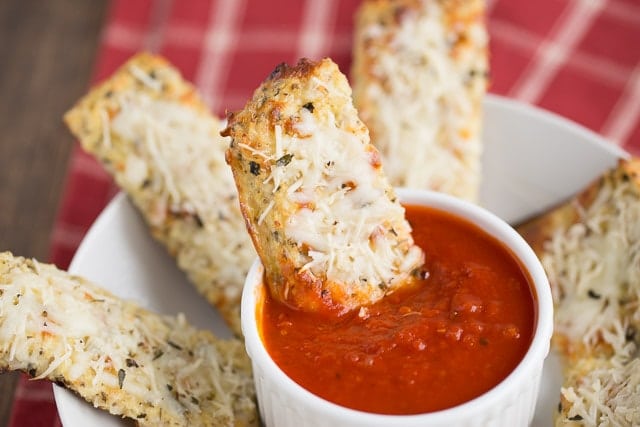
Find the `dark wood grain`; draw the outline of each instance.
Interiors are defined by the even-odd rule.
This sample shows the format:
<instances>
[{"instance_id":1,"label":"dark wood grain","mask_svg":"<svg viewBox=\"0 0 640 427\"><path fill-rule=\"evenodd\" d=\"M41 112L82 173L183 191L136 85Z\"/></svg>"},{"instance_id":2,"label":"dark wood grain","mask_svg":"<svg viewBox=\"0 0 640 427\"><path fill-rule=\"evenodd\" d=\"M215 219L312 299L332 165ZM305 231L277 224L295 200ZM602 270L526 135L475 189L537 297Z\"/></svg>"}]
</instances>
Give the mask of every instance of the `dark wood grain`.
<instances>
[{"instance_id":1,"label":"dark wood grain","mask_svg":"<svg viewBox=\"0 0 640 427\"><path fill-rule=\"evenodd\" d=\"M61 122L62 115L87 88L107 7L107 0L63 0L41 1L1 0L0 5L0 250L10 250L17 254L45 260L47 256L52 225L55 218L70 151L73 141ZM0 427L7 426L17 377L13 374L0 375Z\"/></svg>"}]
</instances>

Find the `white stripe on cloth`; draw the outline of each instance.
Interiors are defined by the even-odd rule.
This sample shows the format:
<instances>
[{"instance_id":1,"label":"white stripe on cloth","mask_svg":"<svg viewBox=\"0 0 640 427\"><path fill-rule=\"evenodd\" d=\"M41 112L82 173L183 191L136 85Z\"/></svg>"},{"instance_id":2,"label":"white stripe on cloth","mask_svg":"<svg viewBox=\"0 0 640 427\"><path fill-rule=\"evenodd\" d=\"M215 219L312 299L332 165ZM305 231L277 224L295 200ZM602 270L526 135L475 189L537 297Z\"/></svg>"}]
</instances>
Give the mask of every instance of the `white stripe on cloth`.
<instances>
[{"instance_id":1,"label":"white stripe on cloth","mask_svg":"<svg viewBox=\"0 0 640 427\"><path fill-rule=\"evenodd\" d=\"M526 102L537 103L563 64L568 60L576 46L586 33L605 5L606 0L575 0L567 6L562 14L556 21L550 32L550 37L539 45L534 57L510 91L510 96Z\"/></svg>"},{"instance_id":2,"label":"white stripe on cloth","mask_svg":"<svg viewBox=\"0 0 640 427\"><path fill-rule=\"evenodd\" d=\"M298 32L287 29L250 29L243 29L242 34L238 34L238 43L236 47L237 51L254 51L258 52L265 51L274 52L280 50L283 52L291 52L291 41L298 37Z\"/></svg>"},{"instance_id":3,"label":"white stripe on cloth","mask_svg":"<svg viewBox=\"0 0 640 427\"><path fill-rule=\"evenodd\" d=\"M297 58L305 57L317 60L326 55L330 44L329 39L333 33L332 23L333 24L337 6L335 0L306 0L305 2L300 36L296 53Z\"/></svg>"},{"instance_id":4,"label":"white stripe on cloth","mask_svg":"<svg viewBox=\"0 0 640 427\"><path fill-rule=\"evenodd\" d=\"M105 45L121 48L125 50L136 51L144 49L153 52L159 52L163 44L168 20L170 16L172 5L172 0L155 0L150 15L149 24L147 28L138 28L123 24L113 20L106 25L101 36L101 42Z\"/></svg>"},{"instance_id":5,"label":"white stripe on cloth","mask_svg":"<svg viewBox=\"0 0 640 427\"><path fill-rule=\"evenodd\" d=\"M620 145L624 144L637 124L640 118L640 61L628 81L622 95L615 104L601 130L602 134L616 143Z\"/></svg>"},{"instance_id":6,"label":"white stripe on cloth","mask_svg":"<svg viewBox=\"0 0 640 427\"><path fill-rule=\"evenodd\" d=\"M240 23L246 4L246 0L217 0L211 9L201 57L196 72L195 82L206 103L216 113L222 102L222 89L227 77L231 64L230 52L237 40Z\"/></svg>"},{"instance_id":7,"label":"white stripe on cloth","mask_svg":"<svg viewBox=\"0 0 640 427\"><path fill-rule=\"evenodd\" d=\"M102 35L102 44L114 47L123 48L127 50L136 50L143 45L146 33L138 28L133 28L129 26L113 21L106 26Z\"/></svg>"},{"instance_id":8,"label":"white stripe on cloth","mask_svg":"<svg viewBox=\"0 0 640 427\"><path fill-rule=\"evenodd\" d=\"M577 51L572 53L566 64L566 65L577 69L586 75L589 75L605 83L618 87L623 87L633 70L629 67L619 64L608 58L594 55L583 52Z\"/></svg>"},{"instance_id":9,"label":"white stripe on cloth","mask_svg":"<svg viewBox=\"0 0 640 427\"><path fill-rule=\"evenodd\" d=\"M173 46L189 48L199 48L203 40L203 36L206 31L202 28L196 28L195 26L186 22L184 23L173 23L165 28L165 41L164 46L171 44Z\"/></svg>"},{"instance_id":10,"label":"white stripe on cloth","mask_svg":"<svg viewBox=\"0 0 640 427\"><path fill-rule=\"evenodd\" d=\"M632 72L631 68L615 62L608 58L576 50L567 59L565 64L569 67L573 67L583 73L599 80L602 82L618 87L624 86ZM537 35L510 23L499 20L493 20L490 25L491 37L495 39L516 47L525 55L536 50L542 41L541 37Z\"/></svg>"},{"instance_id":11,"label":"white stripe on cloth","mask_svg":"<svg viewBox=\"0 0 640 427\"><path fill-rule=\"evenodd\" d=\"M155 0L150 15L149 23L143 43L144 49L153 52L159 52L163 43L164 34L170 15L172 7L172 0Z\"/></svg>"},{"instance_id":12,"label":"white stripe on cloth","mask_svg":"<svg viewBox=\"0 0 640 427\"><path fill-rule=\"evenodd\" d=\"M237 35L237 44L232 48L237 52L270 51L287 53L291 51L290 41L299 37L299 32L288 29L255 29L247 28ZM163 47L170 45L185 48L200 48L205 30L195 28L189 25L178 23L173 23L164 30ZM143 44L145 33L139 30L115 22L107 27L103 42L111 46L129 50ZM352 33L331 33L332 43L331 52L326 52L326 42L323 55L347 54L351 51Z\"/></svg>"},{"instance_id":13,"label":"white stripe on cloth","mask_svg":"<svg viewBox=\"0 0 640 427\"><path fill-rule=\"evenodd\" d=\"M637 5L632 5L628 3L624 3L620 1L610 0L604 12L606 14L622 22L626 22L636 26L640 26L640 3Z\"/></svg>"}]
</instances>

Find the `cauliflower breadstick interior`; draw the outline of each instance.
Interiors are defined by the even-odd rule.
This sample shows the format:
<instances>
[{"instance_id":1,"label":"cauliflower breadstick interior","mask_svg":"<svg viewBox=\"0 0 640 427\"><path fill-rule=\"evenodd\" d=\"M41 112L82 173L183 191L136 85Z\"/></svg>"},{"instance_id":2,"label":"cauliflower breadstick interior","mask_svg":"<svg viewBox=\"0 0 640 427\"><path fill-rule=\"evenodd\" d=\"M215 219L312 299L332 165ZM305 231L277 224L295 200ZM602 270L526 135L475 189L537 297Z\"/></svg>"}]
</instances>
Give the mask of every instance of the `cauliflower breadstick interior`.
<instances>
[{"instance_id":1,"label":"cauliflower breadstick interior","mask_svg":"<svg viewBox=\"0 0 640 427\"><path fill-rule=\"evenodd\" d=\"M404 210L383 173L379 153L370 143L367 129L357 116L347 79L330 59L313 62L303 58L296 66L279 65L256 91L243 110L229 115L229 124L222 134L232 139L226 156L233 172L245 221L265 269L265 277L272 293L277 299L308 311L322 311L325 307L342 312L372 303L412 280L424 262L423 252L414 243Z\"/></svg>"}]
</instances>

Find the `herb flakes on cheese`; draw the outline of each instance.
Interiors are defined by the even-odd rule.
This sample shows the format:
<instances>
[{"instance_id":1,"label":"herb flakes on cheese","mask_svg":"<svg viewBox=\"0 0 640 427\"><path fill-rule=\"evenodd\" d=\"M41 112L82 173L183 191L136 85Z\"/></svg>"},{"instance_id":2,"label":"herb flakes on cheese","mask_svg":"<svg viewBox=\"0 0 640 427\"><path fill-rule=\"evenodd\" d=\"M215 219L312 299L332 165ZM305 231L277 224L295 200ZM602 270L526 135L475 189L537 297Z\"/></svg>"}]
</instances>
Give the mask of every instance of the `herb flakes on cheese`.
<instances>
[{"instance_id":1,"label":"herb flakes on cheese","mask_svg":"<svg viewBox=\"0 0 640 427\"><path fill-rule=\"evenodd\" d=\"M256 256L245 228L232 175L223 157L228 141L219 134L223 124L209 112L192 87L162 58L148 54L139 54L128 61L109 79L94 89L66 114L65 120L84 148L101 162L142 213L154 237L162 242L202 295L219 310L236 334L240 335L239 304L244 277Z\"/></svg>"},{"instance_id":2,"label":"herb flakes on cheese","mask_svg":"<svg viewBox=\"0 0 640 427\"><path fill-rule=\"evenodd\" d=\"M209 332L191 327L182 315L175 317L161 316L118 298L88 281L60 270L52 265L42 263L0 252L0 371L19 370L27 373L36 380L46 378L70 389L95 406L116 415L134 419L141 426L248 426L258 425L250 363L241 340L219 340Z\"/></svg>"},{"instance_id":3,"label":"herb flakes on cheese","mask_svg":"<svg viewBox=\"0 0 640 427\"><path fill-rule=\"evenodd\" d=\"M242 111L230 115L229 124L224 133L232 138L226 158L232 168L240 196L241 207L257 250L265 266L267 282L279 299L313 311L321 305L335 305L348 310L377 300L412 278L412 274L422 265L423 252L414 245L409 224L404 218L404 211L383 173L378 152L369 142L367 129L357 115L346 78L329 59L316 62L303 59L296 66L280 65L260 87Z\"/></svg>"},{"instance_id":4,"label":"herb flakes on cheese","mask_svg":"<svg viewBox=\"0 0 640 427\"><path fill-rule=\"evenodd\" d=\"M352 73L354 101L363 121L370 130L372 142L381 152L386 172L392 185L414 188L428 188L448 193L473 201L477 200L480 180L481 132L481 101L486 91L488 63L488 37L484 22L484 2L480 0L364 0L356 15Z\"/></svg>"},{"instance_id":5,"label":"herb flakes on cheese","mask_svg":"<svg viewBox=\"0 0 640 427\"><path fill-rule=\"evenodd\" d=\"M638 332L640 323L640 159L620 160L619 166L605 173L595 182L565 204L523 226L519 230L534 248L541 259L549 278L555 302L554 348L563 356L564 380L555 426L623 426L640 424L640 336Z\"/></svg>"}]
</instances>

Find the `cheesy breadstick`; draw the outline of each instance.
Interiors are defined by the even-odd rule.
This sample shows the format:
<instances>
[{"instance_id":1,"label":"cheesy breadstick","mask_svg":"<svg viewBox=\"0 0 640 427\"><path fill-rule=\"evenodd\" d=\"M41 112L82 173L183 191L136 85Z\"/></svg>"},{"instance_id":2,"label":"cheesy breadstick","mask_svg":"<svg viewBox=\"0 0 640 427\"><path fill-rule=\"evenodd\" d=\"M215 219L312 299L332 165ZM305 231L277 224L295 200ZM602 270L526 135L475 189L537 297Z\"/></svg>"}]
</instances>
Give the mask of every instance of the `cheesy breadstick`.
<instances>
[{"instance_id":1,"label":"cheesy breadstick","mask_svg":"<svg viewBox=\"0 0 640 427\"><path fill-rule=\"evenodd\" d=\"M218 309L234 331L239 335L239 301L244 278L255 256L240 213L233 177L224 160L224 151L229 143L219 135L222 123L209 112L191 85L184 81L176 70L160 57L140 53L127 62L109 79L94 89L66 114L65 121L85 149L99 160L142 213L154 237L164 244L199 292Z\"/></svg>"},{"instance_id":2,"label":"cheesy breadstick","mask_svg":"<svg viewBox=\"0 0 640 427\"><path fill-rule=\"evenodd\" d=\"M198 330L188 324L183 316L171 317L156 314L118 298L88 281L60 270L52 265L0 252L0 371L21 370L35 379L47 379L70 389L95 406L116 415L133 419L141 426L258 426L258 419L250 363L241 340L219 340L208 331Z\"/></svg>"},{"instance_id":3,"label":"cheesy breadstick","mask_svg":"<svg viewBox=\"0 0 640 427\"><path fill-rule=\"evenodd\" d=\"M354 101L363 121L370 130L372 142L381 152L386 172L392 185L416 188L429 188L474 201L478 198L480 178L481 132L481 102L486 90L488 62L487 57L487 33L484 23L484 2L480 0L364 0L356 16L352 74Z\"/></svg>"},{"instance_id":4,"label":"cheesy breadstick","mask_svg":"<svg viewBox=\"0 0 640 427\"><path fill-rule=\"evenodd\" d=\"M303 59L293 67L283 64L277 67L258 89L242 111L231 114L224 134L232 138L227 158L235 177L243 213L258 253L265 267L267 281L275 297L307 310L320 310L324 305L346 310L376 301L410 279L423 262L423 253L413 242L403 209L383 173L378 152L369 142L368 133L352 104L351 91L345 77L329 59L316 62Z\"/></svg>"},{"instance_id":5,"label":"cheesy breadstick","mask_svg":"<svg viewBox=\"0 0 640 427\"><path fill-rule=\"evenodd\" d=\"M640 159L620 160L619 166L605 173L595 182L565 204L520 227L519 230L540 256L552 286L556 308L555 312L554 345L564 361L564 381L556 422L556 426L636 425L640 424L640 377L636 372L640 364L638 357L640 336L637 332L640 327L640 168Z\"/></svg>"}]
</instances>

